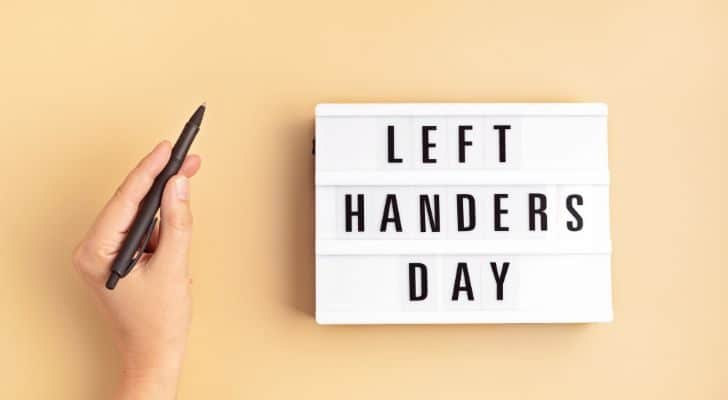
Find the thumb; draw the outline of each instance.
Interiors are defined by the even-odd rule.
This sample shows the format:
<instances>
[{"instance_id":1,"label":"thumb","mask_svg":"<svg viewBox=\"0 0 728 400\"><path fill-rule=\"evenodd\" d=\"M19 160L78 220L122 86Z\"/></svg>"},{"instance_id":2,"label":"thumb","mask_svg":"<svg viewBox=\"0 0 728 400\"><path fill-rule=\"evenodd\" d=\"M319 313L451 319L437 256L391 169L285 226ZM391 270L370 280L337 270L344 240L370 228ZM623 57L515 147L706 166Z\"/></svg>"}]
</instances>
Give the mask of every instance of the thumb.
<instances>
[{"instance_id":1,"label":"thumb","mask_svg":"<svg viewBox=\"0 0 728 400\"><path fill-rule=\"evenodd\" d=\"M167 183L163 194L161 208L161 222L159 243L153 257L159 261L161 269L169 269L187 271L187 260L192 228L192 217L189 199L190 195L189 182L188 178L183 175L174 175Z\"/></svg>"}]
</instances>

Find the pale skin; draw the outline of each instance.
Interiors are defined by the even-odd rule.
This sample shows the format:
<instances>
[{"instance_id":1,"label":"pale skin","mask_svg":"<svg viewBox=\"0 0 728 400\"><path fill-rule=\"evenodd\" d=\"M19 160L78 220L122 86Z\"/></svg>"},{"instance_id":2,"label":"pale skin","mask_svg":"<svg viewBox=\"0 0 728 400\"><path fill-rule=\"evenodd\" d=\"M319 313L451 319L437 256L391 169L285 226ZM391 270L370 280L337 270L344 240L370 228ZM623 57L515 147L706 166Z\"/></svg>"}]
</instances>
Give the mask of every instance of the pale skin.
<instances>
[{"instance_id":1,"label":"pale skin","mask_svg":"<svg viewBox=\"0 0 728 400\"><path fill-rule=\"evenodd\" d=\"M166 141L159 144L132 170L101 212L85 236L73 251L73 264L96 299L102 312L111 324L114 338L121 355L122 365L120 384L116 392L116 399L173 399L176 394L177 383L185 351L190 321L191 303L188 257L192 228L189 178L195 175L200 166L200 156L188 155L178 174L169 180L164 191L161 208L161 221L154 233L146 252L131 273L121 280L113 291L107 290L104 285L109 273L111 264L137 211L138 205L170 157L171 144Z\"/></svg>"}]
</instances>

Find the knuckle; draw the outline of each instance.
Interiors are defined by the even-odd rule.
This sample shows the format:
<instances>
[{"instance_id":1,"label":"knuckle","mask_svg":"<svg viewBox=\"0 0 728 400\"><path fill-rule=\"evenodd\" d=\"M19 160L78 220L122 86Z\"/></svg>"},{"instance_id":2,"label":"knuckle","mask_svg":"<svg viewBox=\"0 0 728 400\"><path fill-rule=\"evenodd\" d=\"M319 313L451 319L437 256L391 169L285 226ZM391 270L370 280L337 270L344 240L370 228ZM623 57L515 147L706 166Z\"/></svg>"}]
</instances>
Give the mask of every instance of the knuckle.
<instances>
[{"instance_id":1,"label":"knuckle","mask_svg":"<svg viewBox=\"0 0 728 400\"><path fill-rule=\"evenodd\" d=\"M125 207L129 207L133 205L130 200L130 196L129 189L126 183L124 183L117 188L115 192L114 196L117 202Z\"/></svg>"},{"instance_id":2,"label":"knuckle","mask_svg":"<svg viewBox=\"0 0 728 400\"><path fill-rule=\"evenodd\" d=\"M78 266L81 262L82 259L80 247L83 245L79 244L74 247L71 256L72 265L76 268L78 268Z\"/></svg>"},{"instance_id":3,"label":"knuckle","mask_svg":"<svg viewBox=\"0 0 728 400\"><path fill-rule=\"evenodd\" d=\"M126 188L124 183L120 184L115 191L114 196L118 199L124 199L125 197Z\"/></svg>"},{"instance_id":4,"label":"knuckle","mask_svg":"<svg viewBox=\"0 0 728 400\"><path fill-rule=\"evenodd\" d=\"M77 245L72 254L72 264L77 273L85 277L93 277L99 272L99 266L108 256L104 249L91 243L85 241Z\"/></svg>"},{"instance_id":5,"label":"knuckle","mask_svg":"<svg viewBox=\"0 0 728 400\"><path fill-rule=\"evenodd\" d=\"M115 191L115 196L118 200L127 205L137 207L139 199L142 195L139 188L142 187L149 187L153 183L154 177L144 173L136 167Z\"/></svg>"},{"instance_id":6,"label":"knuckle","mask_svg":"<svg viewBox=\"0 0 728 400\"><path fill-rule=\"evenodd\" d=\"M181 213L178 215L174 216L170 222L173 229L183 232L190 232L192 229L193 221L192 216L188 213Z\"/></svg>"},{"instance_id":7,"label":"knuckle","mask_svg":"<svg viewBox=\"0 0 728 400\"><path fill-rule=\"evenodd\" d=\"M82 242L75 247L72 254L72 264L77 272L82 273L88 268L88 252L86 243Z\"/></svg>"}]
</instances>

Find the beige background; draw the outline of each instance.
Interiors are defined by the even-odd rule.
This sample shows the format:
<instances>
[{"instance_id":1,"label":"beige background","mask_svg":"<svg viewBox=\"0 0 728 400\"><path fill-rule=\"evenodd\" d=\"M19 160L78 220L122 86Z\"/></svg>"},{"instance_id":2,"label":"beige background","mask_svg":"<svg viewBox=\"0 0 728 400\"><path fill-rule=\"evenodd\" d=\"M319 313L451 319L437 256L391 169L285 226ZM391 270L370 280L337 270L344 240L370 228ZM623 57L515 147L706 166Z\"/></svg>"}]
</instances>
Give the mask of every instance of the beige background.
<instances>
[{"instance_id":1,"label":"beige background","mask_svg":"<svg viewBox=\"0 0 728 400\"><path fill-rule=\"evenodd\" d=\"M200 101L206 100L210 108L195 150L203 155L203 169L193 184L196 233L193 254L195 312L180 399L285 398L366 399L381 398L728 399L728 346L726 342L726 234L726 119L728 115L728 7L724 1L370 1L361 3L338 1L245 2L241 1L47 1L43 4L5 0L0 9L0 108L2 116L0 275L0 398L105 399L114 385L118 360L105 326L69 265L71 249L129 168L160 138L174 139L186 117ZM615 323L591 325L321 327L313 321L313 162L310 151L315 103L346 101L602 101L609 104Z\"/></svg>"}]
</instances>

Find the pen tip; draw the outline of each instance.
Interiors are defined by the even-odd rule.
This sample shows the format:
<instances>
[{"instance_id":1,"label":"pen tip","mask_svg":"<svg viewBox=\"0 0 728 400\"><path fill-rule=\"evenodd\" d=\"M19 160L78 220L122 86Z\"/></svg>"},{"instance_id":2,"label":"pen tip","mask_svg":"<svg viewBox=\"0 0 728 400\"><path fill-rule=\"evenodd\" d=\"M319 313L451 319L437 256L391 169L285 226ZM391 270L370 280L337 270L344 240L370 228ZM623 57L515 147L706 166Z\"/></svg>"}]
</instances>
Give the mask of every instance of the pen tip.
<instances>
[{"instance_id":1,"label":"pen tip","mask_svg":"<svg viewBox=\"0 0 728 400\"><path fill-rule=\"evenodd\" d=\"M202 103L197 109L191 117L189 122L194 124L198 126L200 126L203 118L206 107L206 103Z\"/></svg>"},{"instance_id":2,"label":"pen tip","mask_svg":"<svg viewBox=\"0 0 728 400\"><path fill-rule=\"evenodd\" d=\"M201 107L206 107L206 101L202 101L204 102L201 104Z\"/></svg>"}]
</instances>

